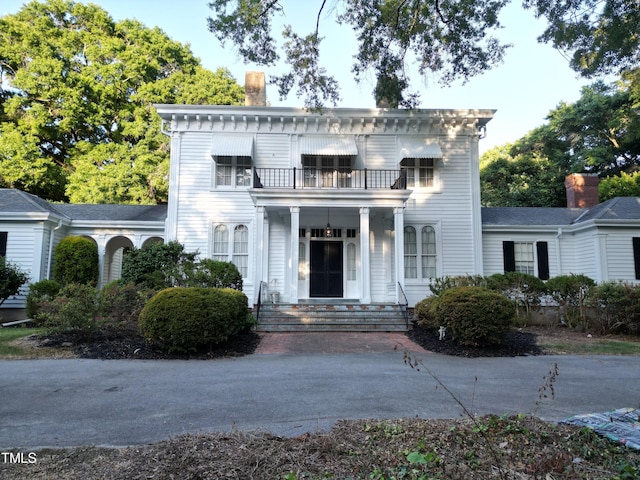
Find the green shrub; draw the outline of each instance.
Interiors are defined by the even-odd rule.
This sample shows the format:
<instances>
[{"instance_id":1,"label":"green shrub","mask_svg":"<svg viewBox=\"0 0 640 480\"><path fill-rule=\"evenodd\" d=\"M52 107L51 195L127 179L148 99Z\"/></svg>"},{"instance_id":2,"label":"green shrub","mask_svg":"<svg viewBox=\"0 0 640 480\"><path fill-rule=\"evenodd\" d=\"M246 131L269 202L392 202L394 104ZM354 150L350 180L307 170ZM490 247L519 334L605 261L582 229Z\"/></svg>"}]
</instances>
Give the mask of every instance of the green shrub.
<instances>
[{"instance_id":1,"label":"green shrub","mask_svg":"<svg viewBox=\"0 0 640 480\"><path fill-rule=\"evenodd\" d=\"M440 301L437 311L437 317L439 324L445 326L447 335L451 335L459 344L478 347L499 345L503 343L505 335L511 327L515 313L514 303L501 294L482 287L464 286L447 289L440 297Z\"/></svg>"},{"instance_id":2,"label":"green shrub","mask_svg":"<svg viewBox=\"0 0 640 480\"><path fill-rule=\"evenodd\" d=\"M29 275L23 271L20 267L7 261L5 256L0 256L0 305L11 296L18 294L20 289L29 279Z\"/></svg>"},{"instance_id":3,"label":"green shrub","mask_svg":"<svg viewBox=\"0 0 640 480\"><path fill-rule=\"evenodd\" d=\"M184 286L193 287L226 288L230 288L238 290L242 290L243 286L243 281L240 273L235 264L231 262L225 262L208 259L203 259L191 265L191 269L184 268L185 275Z\"/></svg>"},{"instance_id":4,"label":"green shrub","mask_svg":"<svg viewBox=\"0 0 640 480\"><path fill-rule=\"evenodd\" d=\"M440 297L436 296L431 296L422 300L415 305L414 314L418 326L428 329L437 329L440 327L438 315L438 310L440 303Z\"/></svg>"},{"instance_id":5,"label":"green shrub","mask_svg":"<svg viewBox=\"0 0 640 480\"><path fill-rule=\"evenodd\" d=\"M185 352L196 351L203 347L219 344L225 341L231 336L248 328L249 316L247 297L242 292L228 288L183 288L175 287L163 290L150 299L141 312L139 320L140 331L144 337L159 344L163 348L171 352Z\"/></svg>"},{"instance_id":6,"label":"green shrub","mask_svg":"<svg viewBox=\"0 0 640 480\"><path fill-rule=\"evenodd\" d=\"M62 239L55 249L55 260L53 274L54 279L63 286L71 283L86 284L96 286L99 278L99 258L97 246L95 242L89 238L78 236L70 236Z\"/></svg>"},{"instance_id":7,"label":"green shrub","mask_svg":"<svg viewBox=\"0 0 640 480\"><path fill-rule=\"evenodd\" d=\"M545 283L536 276L519 272L507 272L503 274L496 274L492 275L487 278L487 284L488 288L499 292L515 302L516 310L516 320L522 325L526 325L531 319L532 312L540 305L542 297L546 294L547 290Z\"/></svg>"},{"instance_id":8,"label":"green shrub","mask_svg":"<svg viewBox=\"0 0 640 480\"><path fill-rule=\"evenodd\" d=\"M121 278L124 283L132 283L148 289L159 290L181 284L183 276L182 271L185 267L189 269L195 261L197 253L188 253L184 251L184 246L175 241L167 243L153 243L145 245L140 249L134 248L128 251L123 260Z\"/></svg>"},{"instance_id":9,"label":"green shrub","mask_svg":"<svg viewBox=\"0 0 640 480\"><path fill-rule=\"evenodd\" d=\"M554 277L548 280L546 285L549 292L560 307L560 321L571 327L574 327L579 325L586 329L588 328L588 320L587 309L590 290L595 286L595 282L590 278L581 274L576 275L570 274Z\"/></svg>"},{"instance_id":10,"label":"green shrub","mask_svg":"<svg viewBox=\"0 0 640 480\"><path fill-rule=\"evenodd\" d=\"M85 284L68 284L62 288L57 296L50 301L41 303L41 314L45 319L45 325L51 332L61 332L73 334L80 340L88 340L98 328L98 318L99 310L98 295L95 287Z\"/></svg>"},{"instance_id":11,"label":"green shrub","mask_svg":"<svg viewBox=\"0 0 640 480\"><path fill-rule=\"evenodd\" d=\"M60 284L54 280L45 279L29 285L29 293L26 298L26 315L35 322L39 322L44 319L40 315L41 304L44 302L49 302L58 295L61 288Z\"/></svg>"},{"instance_id":12,"label":"green shrub","mask_svg":"<svg viewBox=\"0 0 640 480\"><path fill-rule=\"evenodd\" d=\"M110 283L101 289L99 293L99 303L103 322L103 326L119 331L137 331L139 314L146 303L156 292L152 290L140 288L132 283L123 283L120 279Z\"/></svg>"},{"instance_id":13,"label":"green shrub","mask_svg":"<svg viewBox=\"0 0 640 480\"><path fill-rule=\"evenodd\" d=\"M597 313L602 334L621 333L640 334L640 286L628 284L623 282L606 282L596 286L590 290L590 300Z\"/></svg>"},{"instance_id":14,"label":"green shrub","mask_svg":"<svg viewBox=\"0 0 640 480\"><path fill-rule=\"evenodd\" d=\"M470 286L487 287L487 280L485 277L477 275L460 275L458 276L448 276L436 278L431 282L430 287L431 292L435 295L440 295L448 289L463 286Z\"/></svg>"}]
</instances>

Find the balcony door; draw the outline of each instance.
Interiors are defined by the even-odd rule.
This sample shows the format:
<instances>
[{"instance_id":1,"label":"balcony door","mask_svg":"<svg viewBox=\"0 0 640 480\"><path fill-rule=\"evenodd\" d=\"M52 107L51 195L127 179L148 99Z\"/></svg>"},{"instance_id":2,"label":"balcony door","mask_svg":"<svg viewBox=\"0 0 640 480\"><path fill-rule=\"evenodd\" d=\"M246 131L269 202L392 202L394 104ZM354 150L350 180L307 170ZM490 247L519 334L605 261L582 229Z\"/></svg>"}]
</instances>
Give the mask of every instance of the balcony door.
<instances>
[{"instance_id":1,"label":"balcony door","mask_svg":"<svg viewBox=\"0 0 640 480\"><path fill-rule=\"evenodd\" d=\"M310 241L310 280L309 291L310 297L331 298L339 298L343 297L343 245L342 241Z\"/></svg>"},{"instance_id":2,"label":"balcony door","mask_svg":"<svg viewBox=\"0 0 640 480\"><path fill-rule=\"evenodd\" d=\"M310 188L351 188L352 157L347 156L324 156L304 155L302 161L304 173L304 187Z\"/></svg>"}]
</instances>

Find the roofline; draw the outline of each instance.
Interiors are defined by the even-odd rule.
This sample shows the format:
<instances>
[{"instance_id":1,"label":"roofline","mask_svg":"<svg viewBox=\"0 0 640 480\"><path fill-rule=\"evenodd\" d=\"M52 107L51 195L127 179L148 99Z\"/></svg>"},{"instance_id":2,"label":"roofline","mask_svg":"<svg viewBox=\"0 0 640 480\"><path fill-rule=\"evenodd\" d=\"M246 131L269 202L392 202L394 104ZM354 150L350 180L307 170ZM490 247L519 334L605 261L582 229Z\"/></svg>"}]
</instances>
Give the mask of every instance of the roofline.
<instances>
[{"instance_id":1,"label":"roofline","mask_svg":"<svg viewBox=\"0 0 640 480\"><path fill-rule=\"evenodd\" d=\"M231 115L266 117L300 117L311 118L322 117L327 118L336 117L385 118L397 118L401 119L424 118L447 120L468 119L478 120L480 126L486 125L493 117L496 111L495 109L396 109L374 108L325 108L319 111L308 110L303 108L291 107L267 107L245 106L212 105L155 104L154 106L163 120L171 120L173 115L181 114L186 116Z\"/></svg>"}]
</instances>

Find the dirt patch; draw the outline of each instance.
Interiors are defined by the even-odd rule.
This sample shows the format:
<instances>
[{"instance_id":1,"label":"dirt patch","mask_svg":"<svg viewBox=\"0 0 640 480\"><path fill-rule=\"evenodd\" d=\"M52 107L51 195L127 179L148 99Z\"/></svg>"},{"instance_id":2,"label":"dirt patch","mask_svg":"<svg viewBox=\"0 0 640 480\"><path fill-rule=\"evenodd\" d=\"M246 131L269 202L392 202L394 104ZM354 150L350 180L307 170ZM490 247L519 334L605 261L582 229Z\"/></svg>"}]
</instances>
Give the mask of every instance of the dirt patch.
<instances>
[{"instance_id":1,"label":"dirt patch","mask_svg":"<svg viewBox=\"0 0 640 480\"><path fill-rule=\"evenodd\" d=\"M530 417L488 417L452 421L415 419L384 421L373 420L341 421L328 433L307 434L296 438L285 438L263 433L240 433L187 435L150 445L111 449L103 448L48 449L36 452L36 463L15 465L0 463L0 477L7 480L92 479L286 479L416 479L425 478L460 479L580 479L637 478L632 476L618 477L625 467L630 472L640 463L640 453L596 436L592 432L569 426L549 424Z\"/></svg>"}]
</instances>

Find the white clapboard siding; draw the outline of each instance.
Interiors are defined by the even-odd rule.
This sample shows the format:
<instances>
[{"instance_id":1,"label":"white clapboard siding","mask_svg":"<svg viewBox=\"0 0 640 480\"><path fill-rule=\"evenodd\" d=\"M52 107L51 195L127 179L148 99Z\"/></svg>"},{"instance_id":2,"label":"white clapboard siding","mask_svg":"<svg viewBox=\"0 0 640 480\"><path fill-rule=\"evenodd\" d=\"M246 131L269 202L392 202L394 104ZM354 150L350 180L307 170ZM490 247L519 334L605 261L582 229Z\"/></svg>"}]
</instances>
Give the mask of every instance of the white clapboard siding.
<instances>
[{"instance_id":1,"label":"white clapboard siding","mask_svg":"<svg viewBox=\"0 0 640 480\"><path fill-rule=\"evenodd\" d=\"M255 146L255 151L254 166L261 168L288 168L292 167L291 155L290 151L291 147L291 139L289 135L285 134L259 134L256 135Z\"/></svg>"},{"instance_id":2,"label":"white clapboard siding","mask_svg":"<svg viewBox=\"0 0 640 480\"><path fill-rule=\"evenodd\" d=\"M385 237L382 219L376 216L371 219L370 230L370 286L371 298L373 302L384 302L386 299L386 287L387 281L386 277L384 251L390 248L389 242Z\"/></svg>"},{"instance_id":3,"label":"white clapboard siding","mask_svg":"<svg viewBox=\"0 0 640 480\"><path fill-rule=\"evenodd\" d=\"M269 226L269 245L268 272L265 272L265 276L268 280L269 287L269 291L275 290L279 292L282 298L284 292L285 282L285 269L287 261L287 254L288 250L287 245L290 236L287 231L288 227L281 221L274 219L270 219Z\"/></svg>"},{"instance_id":4,"label":"white clapboard siding","mask_svg":"<svg viewBox=\"0 0 640 480\"><path fill-rule=\"evenodd\" d=\"M624 229L607 232L605 239L606 243L601 246L605 248L603 253L607 270L604 280L617 281L622 281L636 283L635 273L635 269L632 238L635 236L640 236L637 229Z\"/></svg>"},{"instance_id":5,"label":"white clapboard siding","mask_svg":"<svg viewBox=\"0 0 640 480\"><path fill-rule=\"evenodd\" d=\"M365 141L365 153L364 157L366 162L365 166L369 169L399 169L398 162L396 144L396 137L392 135L369 135Z\"/></svg>"},{"instance_id":6,"label":"white clapboard siding","mask_svg":"<svg viewBox=\"0 0 640 480\"><path fill-rule=\"evenodd\" d=\"M581 232L575 236L575 256L580 259L580 263L574 264L574 268L569 271L563 272L566 274L574 273L575 274L583 274L597 281L598 274L597 276L596 254L595 250L596 246L596 239L593 232Z\"/></svg>"}]
</instances>

